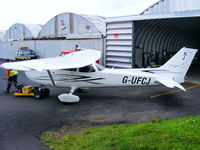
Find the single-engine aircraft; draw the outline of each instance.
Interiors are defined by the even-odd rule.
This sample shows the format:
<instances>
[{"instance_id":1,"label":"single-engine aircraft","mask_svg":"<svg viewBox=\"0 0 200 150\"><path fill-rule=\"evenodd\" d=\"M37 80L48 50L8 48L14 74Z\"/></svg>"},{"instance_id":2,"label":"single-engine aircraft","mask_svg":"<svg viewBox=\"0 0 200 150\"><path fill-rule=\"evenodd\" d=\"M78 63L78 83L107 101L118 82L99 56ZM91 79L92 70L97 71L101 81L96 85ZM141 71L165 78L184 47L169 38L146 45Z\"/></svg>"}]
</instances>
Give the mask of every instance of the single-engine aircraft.
<instances>
[{"instance_id":1,"label":"single-engine aircraft","mask_svg":"<svg viewBox=\"0 0 200 150\"><path fill-rule=\"evenodd\" d=\"M196 49L188 48L184 47L178 52L169 60L162 66L157 68L123 69L107 69L100 65L94 62L100 59L101 55L100 51L90 49L86 49L75 52L62 56L47 58L40 59L36 60L30 60L19 62L13 62L5 63L1 64L1 68L10 69L25 71L26 76L31 80L40 84L41 85L46 86L63 87L61 88L69 87L71 88L70 92L59 95L58 97L61 102L79 102L80 98L73 94L75 90L79 88L102 87L127 86L142 86L157 85L162 84L167 87L172 88L176 87L181 89L185 91L184 87L179 83L183 83L186 74L197 51Z\"/></svg>"}]
</instances>

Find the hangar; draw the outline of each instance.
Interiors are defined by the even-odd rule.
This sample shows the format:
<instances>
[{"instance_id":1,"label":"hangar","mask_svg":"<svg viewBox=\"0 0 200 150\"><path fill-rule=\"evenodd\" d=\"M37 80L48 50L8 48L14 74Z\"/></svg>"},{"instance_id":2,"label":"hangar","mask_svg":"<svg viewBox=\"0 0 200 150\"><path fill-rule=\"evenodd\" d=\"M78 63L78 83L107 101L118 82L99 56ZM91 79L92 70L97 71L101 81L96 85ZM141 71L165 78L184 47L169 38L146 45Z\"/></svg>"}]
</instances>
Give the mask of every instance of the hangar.
<instances>
[{"instance_id":1,"label":"hangar","mask_svg":"<svg viewBox=\"0 0 200 150\"><path fill-rule=\"evenodd\" d=\"M99 16L83 15L72 13L63 13L57 15L49 20L43 27L35 28L39 25L16 24L12 25L8 30L5 35L4 40L0 44L0 58L8 58L13 59L17 50L21 47L27 47L36 51L37 54L41 57L49 57L58 56L62 50L67 50L74 49L76 44L84 48L90 48L99 50L103 51L104 46L105 28L105 18Z\"/></svg>"},{"instance_id":2,"label":"hangar","mask_svg":"<svg viewBox=\"0 0 200 150\"><path fill-rule=\"evenodd\" d=\"M79 38L101 38L104 34L105 36L105 18L98 16L93 16L80 14L70 13L62 13L58 15L57 15L51 19L45 24L41 30L38 35L38 38L48 39L49 38L62 38L66 39Z\"/></svg>"},{"instance_id":3,"label":"hangar","mask_svg":"<svg viewBox=\"0 0 200 150\"><path fill-rule=\"evenodd\" d=\"M36 38L39 32L42 28L42 26L37 24L27 24L15 23L17 24L13 24L6 32L4 38L4 40L19 40L28 39L32 39Z\"/></svg>"},{"instance_id":4,"label":"hangar","mask_svg":"<svg viewBox=\"0 0 200 150\"><path fill-rule=\"evenodd\" d=\"M147 67L149 63L153 62L157 64L161 64L165 62L169 57L184 46L186 46L199 49L200 47L200 2L197 0L161 0L156 3L145 10L139 15L135 16L130 16L107 18L106 23L106 33L105 64L106 67L126 68L141 67ZM197 55L199 58L199 53Z\"/></svg>"},{"instance_id":5,"label":"hangar","mask_svg":"<svg viewBox=\"0 0 200 150\"><path fill-rule=\"evenodd\" d=\"M105 18L98 16L85 15L66 12L67 13L62 13L55 16L48 21L43 27L39 33L36 39L36 44L35 48L38 50L38 54L42 57L47 57L58 56L62 50L67 50L74 49L76 44L77 45L84 48L89 48L96 49L102 51L103 51L104 46L105 28Z\"/></svg>"}]
</instances>

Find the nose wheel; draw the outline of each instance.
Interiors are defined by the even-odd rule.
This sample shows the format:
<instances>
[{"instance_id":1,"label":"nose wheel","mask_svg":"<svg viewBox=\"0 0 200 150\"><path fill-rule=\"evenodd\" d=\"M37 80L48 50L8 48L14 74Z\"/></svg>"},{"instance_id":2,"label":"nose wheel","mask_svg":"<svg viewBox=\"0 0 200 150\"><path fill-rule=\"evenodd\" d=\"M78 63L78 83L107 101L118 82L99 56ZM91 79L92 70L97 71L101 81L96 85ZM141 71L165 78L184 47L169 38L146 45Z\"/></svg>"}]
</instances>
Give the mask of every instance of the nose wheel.
<instances>
[{"instance_id":1,"label":"nose wheel","mask_svg":"<svg viewBox=\"0 0 200 150\"><path fill-rule=\"evenodd\" d=\"M58 98L61 102L70 103L74 103L79 102L80 99L79 96L73 95L74 91L78 88L76 87L71 87L71 89L69 93L70 94L65 94L65 93L58 96Z\"/></svg>"}]
</instances>

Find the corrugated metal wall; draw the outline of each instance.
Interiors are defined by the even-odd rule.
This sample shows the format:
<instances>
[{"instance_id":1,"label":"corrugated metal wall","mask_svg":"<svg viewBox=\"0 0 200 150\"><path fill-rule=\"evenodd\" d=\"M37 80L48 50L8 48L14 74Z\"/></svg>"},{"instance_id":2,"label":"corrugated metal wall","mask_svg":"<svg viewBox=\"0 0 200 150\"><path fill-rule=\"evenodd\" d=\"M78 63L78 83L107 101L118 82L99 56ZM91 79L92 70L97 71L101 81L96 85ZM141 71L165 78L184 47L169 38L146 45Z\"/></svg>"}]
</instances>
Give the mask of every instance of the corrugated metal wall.
<instances>
[{"instance_id":1,"label":"corrugated metal wall","mask_svg":"<svg viewBox=\"0 0 200 150\"><path fill-rule=\"evenodd\" d=\"M31 49L36 50L36 53L41 57L49 57L58 56L62 50L67 50L74 49L76 44L83 48L87 48L94 49L102 51L103 49L103 39L80 39L76 40L39 40L21 41L4 42L0 42L0 58L8 58L13 59L16 53L17 49L19 49L19 47L26 46L27 46Z\"/></svg>"},{"instance_id":2,"label":"corrugated metal wall","mask_svg":"<svg viewBox=\"0 0 200 150\"><path fill-rule=\"evenodd\" d=\"M163 19L153 20L135 21L135 26L136 30L135 35L135 44L136 48L139 47L143 52L144 56L145 56L143 65L146 66L148 65L150 56L149 57L150 53L154 53L157 52L160 56L162 53L162 51L171 52L175 52L179 50L183 47L186 46L199 49L200 47L200 18L178 18L174 19Z\"/></svg>"},{"instance_id":3,"label":"corrugated metal wall","mask_svg":"<svg viewBox=\"0 0 200 150\"><path fill-rule=\"evenodd\" d=\"M34 42L32 41L15 41L7 42L3 41L5 42L0 42L0 58L4 58L5 60L5 58L14 59L14 57L16 53L17 49L21 48L19 47L27 46L32 49L36 48L35 47Z\"/></svg>"},{"instance_id":4,"label":"corrugated metal wall","mask_svg":"<svg viewBox=\"0 0 200 150\"><path fill-rule=\"evenodd\" d=\"M115 67L116 68L132 68L132 62L133 44L133 28L134 30L133 22L115 22L113 23L107 23L106 28L106 35L107 33L106 40L105 61L105 66L109 68Z\"/></svg>"},{"instance_id":5,"label":"corrugated metal wall","mask_svg":"<svg viewBox=\"0 0 200 150\"><path fill-rule=\"evenodd\" d=\"M134 22L129 21L115 22L108 22L106 27L107 31L105 50L105 66L110 68L114 67L119 68L146 67L147 67L152 60L159 64L163 63L162 58L164 56L163 52L168 52L168 54L172 54L179 50L183 47L186 46L194 48L200 49L200 17L190 17L188 18L181 18L148 20L132 21Z\"/></svg>"},{"instance_id":6,"label":"corrugated metal wall","mask_svg":"<svg viewBox=\"0 0 200 150\"><path fill-rule=\"evenodd\" d=\"M160 1L151 6L141 13L142 14L149 14L162 13L175 12L192 11L196 10L200 10L200 1L198 0L160 0Z\"/></svg>"}]
</instances>

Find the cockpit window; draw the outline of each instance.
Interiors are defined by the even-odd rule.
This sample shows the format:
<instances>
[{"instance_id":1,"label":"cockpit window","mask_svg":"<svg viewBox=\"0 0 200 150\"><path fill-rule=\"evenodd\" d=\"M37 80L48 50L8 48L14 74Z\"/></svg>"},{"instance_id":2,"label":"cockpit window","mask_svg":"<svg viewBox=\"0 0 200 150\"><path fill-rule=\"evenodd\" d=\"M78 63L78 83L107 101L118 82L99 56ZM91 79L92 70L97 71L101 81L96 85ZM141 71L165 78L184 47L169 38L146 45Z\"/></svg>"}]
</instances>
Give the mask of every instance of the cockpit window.
<instances>
[{"instance_id":1,"label":"cockpit window","mask_svg":"<svg viewBox=\"0 0 200 150\"><path fill-rule=\"evenodd\" d=\"M77 70L77 68L73 68L69 69L61 69L64 70L68 71L72 71L76 72Z\"/></svg>"},{"instance_id":2,"label":"cockpit window","mask_svg":"<svg viewBox=\"0 0 200 150\"><path fill-rule=\"evenodd\" d=\"M106 68L98 64L95 64L96 68L100 71L101 71L105 69Z\"/></svg>"},{"instance_id":3,"label":"cockpit window","mask_svg":"<svg viewBox=\"0 0 200 150\"><path fill-rule=\"evenodd\" d=\"M95 70L93 66L89 65L81 68L79 68L79 72L95 72Z\"/></svg>"}]
</instances>

